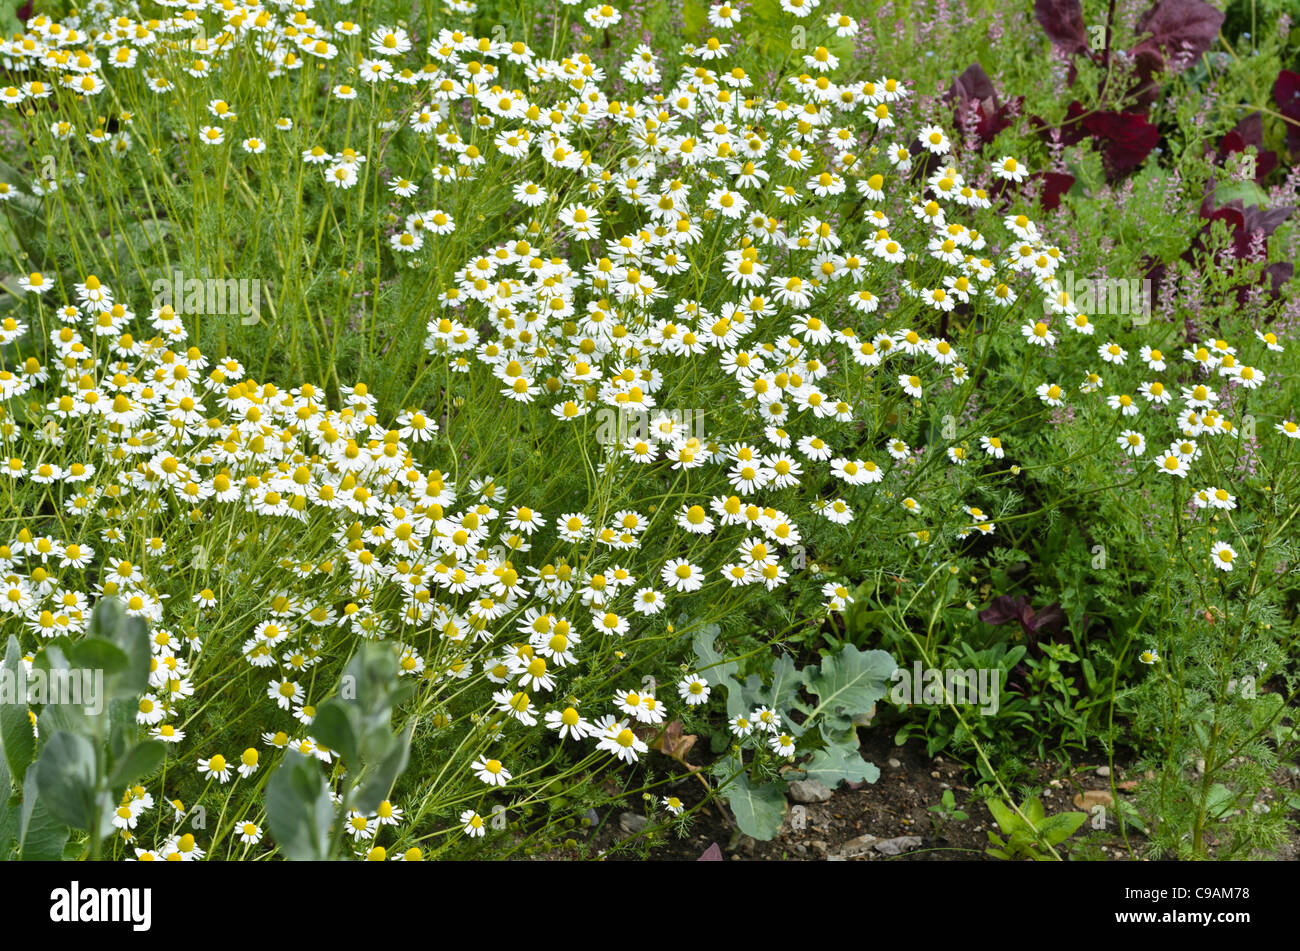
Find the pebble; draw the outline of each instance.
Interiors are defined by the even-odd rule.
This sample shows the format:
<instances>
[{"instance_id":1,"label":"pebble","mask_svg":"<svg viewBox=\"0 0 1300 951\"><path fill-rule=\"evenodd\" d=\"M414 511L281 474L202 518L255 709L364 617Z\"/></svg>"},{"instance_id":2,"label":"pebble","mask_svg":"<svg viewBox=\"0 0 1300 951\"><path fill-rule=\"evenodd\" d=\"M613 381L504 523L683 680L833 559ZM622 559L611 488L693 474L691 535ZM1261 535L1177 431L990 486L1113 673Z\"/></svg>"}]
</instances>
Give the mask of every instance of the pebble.
<instances>
[{"instance_id":1,"label":"pebble","mask_svg":"<svg viewBox=\"0 0 1300 951\"><path fill-rule=\"evenodd\" d=\"M791 799L798 803L819 803L829 801L832 797L832 791L820 781L810 779L790 782L788 792Z\"/></svg>"},{"instance_id":2,"label":"pebble","mask_svg":"<svg viewBox=\"0 0 1300 951\"><path fill-rule=\"evenodd\" d=\"M625 834L632 835L636 834L644 830L648 823L646 816L631 812L622 812L619 817L619 827Z\"/></svg>"},{"instance_id":3,"label":"pebble","mask_svg":"<svg viewBox=\"0 0 1300 951\"><path fill-rule=\"evenodd\" d=\"M931 778L935 779L939 779L941 775L939 771L937 770L931 772Z\"/></svg>"},{"instance_id":4,"label":"pebble","mask_svg":"<svg viewBox=\"0 0 1300 951\"><path fill-rule=\"evenodd\" d=\"M922 841L920 836L900 836L874 842L874 850L885 855L898 855L907 850L921 847Z\"/></svg>"},{"instance_id":5,"label":"pebble","mask_svg":"<svg viewBox=\"0 0 1300 951\"><path fill-rule=\"evenodd\" d=\"M845 842L836 852L836 856L842 859L864 855L870 851L878 841L877 837L867 834L856 837Z\"/></svg>"},{"instance_id":6,"label":"pebble","mask_svg":"<svg viewBox=\"0 0 1300 951\"><path fill-rule=\"evenodd\" d=\"M901 767L901 762L896 758L889 758L887 763L890 768L897 769Z\"/></svg>"},{"instance_id":7,"label":"pebble","mask_svg":"<svg viewBox=\"0 0 1300 951\"><path fill-rule=\"evenodd\" d=\"M1076 794L1073 798L1073 803L1076 808L1091 812L1096 806L1111 807L1115 804L1112 794L1107 790L1087 790L1080 794Z\"/></svg>"},{"instance_id":8,"label":"pebble","mask_svg":"<svg viewBox=\"0 0 1300 951\"><path fill-rule=\"evenodd\" d=\"M1110 766L1104 765L1097 767L1096 776L1103 778L1108 778L1111 774Z\"/></svg>"}]
</instances>

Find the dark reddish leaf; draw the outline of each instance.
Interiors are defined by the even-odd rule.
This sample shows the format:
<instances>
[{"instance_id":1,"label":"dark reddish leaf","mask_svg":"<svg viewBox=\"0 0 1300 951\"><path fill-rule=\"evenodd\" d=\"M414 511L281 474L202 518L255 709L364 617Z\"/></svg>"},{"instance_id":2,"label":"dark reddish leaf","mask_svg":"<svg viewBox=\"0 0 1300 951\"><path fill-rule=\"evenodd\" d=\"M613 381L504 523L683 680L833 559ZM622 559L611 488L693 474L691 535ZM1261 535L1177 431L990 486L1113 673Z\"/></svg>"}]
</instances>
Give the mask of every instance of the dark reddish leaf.
<instances>
[{"instance_id":1,"label":"dark reddish leaf","mask_svg":"<svg viewBox=\"0 0 1300 951\"><path fill-rule=\"evenodd\" d=\"M1133 103L1134 111L1144 112L1158 98L1161 87L1155 80L1155 76L1165 68L1165 59L1159 49L1150 44L1140 44L1129 52L1133 60L1133 71L1136 81L1126 92L1124 101Z\"/></svg>"},{"instance_id":2,"label":"dark reddish leaf","mask_svg":"<svg viewBox=\"0 0 1300 951\"><path fill-rule=\"evenodd\" d=\"M1278 160L1275 152L1263 148L1263 136L1262 113L1256 112L1245 117L1221 139L1218 151L1218 161L1223 165L1228 156L1236 152L1244 152L1249 145L1256 148L1255 181L1259 182L1277 166Z\"/></svg>"},{"instance_id":3,"label":"dark reddish leaf","mask_svg":"<svg viewBox=\"0 0 1300 951\"><path fill-rule=\"evenodd\" d=\"M996 98L996 91L990 79L980 65L976 63L967 68L953 83L945 95L945 101L955 100L961 102L972 99L981 100L988 98Z\"/></svg>"},{"instance_id":4,"label":"dark reddish leaf","mask_svg":"<svg viewBox=\"0 0 1300 951\"><path fill-rule=\"evenodd\" d=\"M1276 262L1265 267L1261 275L1261 283L1268 288L1272 298L1282 297L1282 288L1291 278L1293 274L1293 265L1289 262ZM1244 284L1237 288L1235 296L1239 305L1246 304L1251 290L1251 286Z\"/></svg>"},{"instance_id":5,"label":"dark reddish leaf","mask_svg":"<svg viewBox=\"0 0 1300 951\"><path fill-rule=\"evenodd\" d=\"M723 861L721 850L718 844L714 841L696 861Z\"/></svg>"},{"instance_id":6,"label":"dark reddish leaf","mask_svg":"<svg viewBox=\"0 0 1300 951\"><path fill-rule=\"evenodd\" d=\"M1087 50L1087 43L1080 0L1035 0L1035 16L1051 40L1053 45L1067 54L1076 54Z\"/></svg>"},{"instance_id":7,"label":"dark reddish leaf","mask_svg":"<svg viewBox=\"0 0 1300 951\"><path fill-rule=\"evenodd\" d=\"M1111 177L1118 177L1140 165L1156 145L1160 137L1158 129L1143 116L1135 113L1111 112L1095 112L1083 118L1082 125L1095 139L1102 143L1103 155Z\"/></svg>"},{"instance_id":8,"label":"dark reddish leaf","mask_svg":"<svg viewBox=\"0 0 1300 951\"><path fill-rule=\"evenodd\" d=\"M1236 134L1243 143L1243 147L1252 145L1259 149L1263 148L1263 137L1262 114L1257 111L1249 114L1239 121L1229 134Z\"/></svg>"},{"instance_id":9,"label":"dark reddish leaf","mask_svg":"<svg viewBox=\"0 0 1300 951\"><path fill-rule=\"evenodd\" d=\"M1218 158L1221 161L1229 155L1235 152L1241 152L1245 150L1246 144L1242 136L1235 129L1225 134L1220 143L1218 151Z\"/></svg>"},{"instance_id":10,"label":"dark reddish leaf","mask_svg":"<svg viewBox=\"0 0 1300 951\"><path fill-rule=\"evenodd\" d=\"M1053 603L1040 611L1032 612L1027 620L1022 621L1029 630L1035 633L1042 632L1052 633L1062 629L1066 621L1066 617L1060 603Z\"/></svg>"},{"instance_id":11,"label":"dark reddish leaf","mask_svg":"<svg viewBox=\"0 0 1300 951\"><path fill-rule=\"evenodd\" d=\"M1273 91L1275 101L1281 114L1286 120L1287 147L1294 158L1300 159L1300 74L1287 70L1281 70L1275 83Z\"/></svg>"},{"instance_id":12,"label":"dark reddish leaf","mask_svg":"<svg viewBox=\"0 0 1300 951\"><path fill-rule=\"evenodd\" d=\"M990 108L991 99L981 102L980 109L980 116L976 126L976 133L981 143L991 142L1002 130L1011 126L1013 117L1018 114L1023 103L1024 97L1015 98L995 108Z\"/></svg>"},{"instance_id":13,"label":"dark reddish leaf","mask_svg":"<svg viewBox=\"0 0 1300 951\"><path fill-rule=\"evenodd\" d=\"M1244 207L1242 214L1244 227L1247 232L1262 232L1267 236L1271 236L1278 226L1288 219L1294 210L1294 206L1281 206L1276 208L1264 209L1253 205Z\"/></svg>"},{"instance_id":14,"label":"dark reddish leaf","mask_svg":"<svg viewBox=\"0 0 1300 951\"><path fill-rule=\"evenodd\" d=\"M1151 34L1149 38L1138 44L1134 51L1153 46L1171 58L1176 58L1184 62L1201 56L1214 43L1224 20L1224 14L1201 0L1161 0L1138 20L1136 30L1138 35Z\"/></svg>"},{"instance_id":15,"label":"dark reddish leaf","mask_svg":"<svg viewBox=\"0 0 1300 951\"><path fill-rule=\"evenodd\" d=\"M1067 108L1066 118L1061 127L1061 141L1067 145L1073 145L1085 138L1087 133L1083 123L1085 118L1088 114L1086 110L1078 100L1071 102Z\"/></svg>"},{"instance_id":16,"label":"dark reddish leaf","mask_svg":"<svg viewBox=\"0 0 1300 951\"><path fill-rule=\"evenodd\" d=\"M945 101L956 101L954 121L958 128L964 130L972 125L972 115L974 132L981 146L990 141L1001 131L1011 125L1011 116L1017 113L1024 97L1019 97L1004 105L1000 103L994 85L978 63L967 68L953 83L945 94Z\"/></svg>"},{"instance_id":17,"label":"dark reddish leaf","mask_svg":"<svg viewBox=\"0 0 1300 951\"><path fill-rule=\"evenodd\" d=\"M1279 298L1282 293L1282 287L1294 276L1294 265L1290 262L1276 262L1264 268L1264 273L1269 278L1272 295Z\"/></svg>"},{"instance_id":18,"label":"dark reddish leaf","mask_svg":"<svg viewBox=\"0 0 1300 951\"><path fill-rule=\"evenodd\" d=\"M1018 618L1023 598L1015 597L1008 595L1003 595L994 599L990 606L977 615L980 620L992 625L997 626Z\"/></svg>"},{"instance_id":19,"label":"dark reddish leaf","mask_svg":"<svg viewBox=\"0 0 1300 951\"><path fill-rule=\"evenodd\" d=\"M996 626L1014 620L1018 621L1033 656L1041 656L1042 652L1038 644L1042 635L1054 636L1060 634L1064 628L1066 619L1060 603L1054 603L1036 612L1024 597L1003 595L995 599L988 608L978 614L980 620Z\"/></svg>"},{"instance_id":20,"label":"dark reddish leaf","mask_svg":"<svg viewBox=\"0 0 1300 951\"><path fill-rule=\"evenodd\" d=\"M1048 172L1035 173L1033 177L1041 179L1044 183L1039 200L1041 207L1047 210L1054 210L1059 206L1061 196L1070 190L1075 182L1075 177L1066 173Z\"/></svg>"}]
</instances>

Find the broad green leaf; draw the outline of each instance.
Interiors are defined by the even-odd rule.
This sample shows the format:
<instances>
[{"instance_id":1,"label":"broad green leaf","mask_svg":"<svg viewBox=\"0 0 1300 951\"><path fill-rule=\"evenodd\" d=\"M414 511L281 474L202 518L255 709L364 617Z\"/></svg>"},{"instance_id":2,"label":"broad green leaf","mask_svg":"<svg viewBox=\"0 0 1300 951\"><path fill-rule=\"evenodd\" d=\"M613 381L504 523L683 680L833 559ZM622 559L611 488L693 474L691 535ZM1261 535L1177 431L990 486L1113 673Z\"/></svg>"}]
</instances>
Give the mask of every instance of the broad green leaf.
<instances>
[{"instance_id":1,"label":"broad green leaf","mask_svg":"<svg viewBox=\"0 0 1300 951\"><path fill-rule=\"evenodd\" d=\"M328 857L330 827L335 813L328 785L315 762L291 748L268 782L265 796L268 828L287 859L299 861L322 861Z\"/></svg>"},{"instance_id":2,"label":"broad green leaf","mask_svg":"<svg viewBox=\"0 0 1300 951\"><path fill-rule=\"evenodd\" d=\"M12 776L4 757L0 755L0 861L8 860L17 848L19 828L19 809L10 801L13 799Z\"/></svg>"},{"instance_id":3,"label":"broad green leaf","mask_svg":"<svg viewBox=\"0 0 1300 951\"><path fill-rule=\"evenodd\" d=\"M19 844L20 857L27 861L57 861L63 858L63 849L70 835L70 828L53 816L40 796L36 781L36 769L31 769L23 786L23 800L19 823Z\"/></svg>"},{"instance_id":4,"label":"broad green leaf","mask_svg":"<svg viewBox=\"0 0 1300 951\"><path fill-rule=\"evenodd\" d=\"M756 786L751 784L748 773L742 772L723 789L722 793L733 813L742 832L760 841L769 841L778 834L784 821L786 803L784 793L779 784L769 783Z\"/></svg>"},{"instance_id":5,"label":"broad green leaf","mask_svg":"<svg viewBox=\"0 0 1300 951\"><path fill-rule=\"evenodd\" d=\"M34 766L37 789L41 799L53 816L68 826L86 831L92 831L102 807L97 791L97 772L95 748L89 739L82 735L60 731L50 737Z\"/></svg>"},{"instance_id":6,"label":"broad green leaf","mask_svg":"<svg viewBox=\"0 0 1300 951\"><path fill-rule=\"evenodd\" d=\"M1241 200L1244 207L1253 205L1262 208L1267 207L1269 203L1268 195L1253 181L1244 180L1218 185L1215 189L1214 193L1217 204L1221 206L1233 200Z\"/></svg>"},{"instance_id":7,"label":"broad green leaf","mask_svg":"<svg viewBox=\"0 0 1300 951\"><path fill-rule=\"evenodd\" d=\"M367 716L386 715L391 708L389 698L397 685L398 671L398 660L390 645L374 642L364 642L350 659L344 672L345 684L350 683L353 692L349 694L345 688L341 688L340 695L344 701L355 701L361 711Z\"/></svg>"},{"instance_id":8,"label":"broad green leaf","mask_svg":"<svg viewBox=\"0 0 1300 951\"><path fill-rule=\"evenodd\" d=\"M353 807L362 813L371 813L386 798L393 784L405 769L409 760L409 749L410 729L394 739L396 744L390 753L369 772L365 781L357 791Z\"/></svg>"},{"instance_id":9,"label":"broad green leaf","mask_svg":"<svg viewBox=\"0 0 1300 951\"><path fill-rule=\"evenodd\" d=\"M693 650L699 662L698 674L712 686L725 688L727 696L727 712L730 717L748 712L742 689L734 676L738 670L738 664L734 661L725 661L713 645L721 629L715 624L710 624L699 629L693 639Z\"/></svg>"},{"instance_id":10,"label":"broad green leaf","mask_svg":"<svg viewBox=\"0 0 1300 951\"><path fill-rule=\"evenodd\" d=\"M803 682L803 678L788 655L781 655L773 664L770 684L759 692L759 701L786 716L790 709ZM793 723L788 725L794 727Z\"/></svg>"},{"instance_id":11,"label":"broad green leaf","mask_svg":"<svg viewBox=\"0 0 1300 951\"><path fill-rule=\"evenodd\" d=\"M1216 783L1209 788L1205 801L1205 809L1213 818L1220 819L1228 815L1234 807L1236 798L1232 792L1224 784Z\"/></svg>"},{"instance_id":12,"label":"broad green leaf","mask_svg":"<svg viewBox=\"0 0 1300 951\"><path fill-rule=\"evenodd\" d=\"M851 727L854 715L868 712L874 703L885 695L887 684L897 665L889 654L879 650L864 652L847 643L839 653L827 655L820 669L811 667L806 670L808 690L819 699L818 710L832 728L843 729Z\"/></svg>"},{"instance_id":13,"label":"broad green leaf","mask_svg":"<svg viewBox=\"0 0 1300 951\"><path fill-rule=\"evenodd\" d=\"M133 747L115 764L109 779L109 792L116 797L128 786L133 784L136 780L150 776L163 762L166 755L166 745L160 741L154 740L144 740Z\"/></svg>"},{"instance_id":14,"label":"broad green leaf","mask_svg":"<svg viewBox=\"0 0 1300 951\"><path fill-rule=\"evenodd\" d=\"M1040 800L1036 797L1032 797L1023 805L1022 810L1026 817L1035 827L1040 827L1045 816L1044 808Z\"/></svg>"},{"instance_id":15,"label":"broad green leaf","mask_svg":"<svg viewBox=\"0 0 1300 951\"><path fill-rule=\"evenodd\" d=\"M1020 822L1019 817L1001 800L991 799L986 802L987 807L1003 833L1010 835Z\"/></svg>"},{"instance_id":16,"label":"broad green leaf","mask_svg":"<svg viewBox=\"0 0 1300 951\"><path fill-rule=\"evenodd\" d=\"M879 769L875 765L864 760L855 746L836 744L814 753L808 763L803 769L808 778L819 781L832 789L842 782L864 782L874 783L879 777Z\"/></svg>"},{"instance_id":17,"label":"broad green leaf","mask_svg":"<svg viewBox=\"0 0 1300 951\"><path fill-rule=\"evenodd\" d=\"M36 742L28 712L25 691L18 688L24 681L20 647L16 637L11 635L8 640L0 679L0 742L9 771L20 786L23 782L28 767L35 757Z\"/></svg>"},{"instance_id":18,"label":"broad green leaf","mask_svg":"<svg viewBox=\"0 0 1300 951\"><path fill-rule=\"evenodd\" d=\"M122 605L115 599L101 599L96 604L96 611L104 604L116 605L118 611L115 622L110 628L107 624L107 616L101 636L105 636L115 644L127 655L128 663L125 669L116 673L106 681L108 695L115 698L126 697L136 698L148 690L151 655L147 623L141 618L125 615Z\"/></svg>"},{"instance_id":19,"label":"broad green leaf","mask_svg":"<svg viewBox=\"0 0 1300 951\"><path fill-rule=\"evenodd\" d=\"M327 747L337 752L349 770L359 771L361 767L355 723L355 714L350 715L347 703L335 698L327 701L318 708L316 717L312 724L312 735Z\"/></svg>"},{"instance_id":20,"label":"broad green leaf","mask_svg":"<svg viewBox=\"0 0 1300 951\"><path fill-rule=\"evenodd\" d=\"M1082 812L1068 812L1055 814L1036 824L1044 840L1054 846L1070 837L1088 818L1087 814Z\"/></svg>"},{"instance_id":21,"label":"broad green leaf","mask_svg":"<svg viewBox=\"0 0 1300 951\"><path fill-rule=\"evenodd\" d=\"M126 670L130 663L128 655L117 645L102 637L86 637L74 643L67 654L73 669L97 672L107 681L109 677Z\"/></svg>"}]
</instances>

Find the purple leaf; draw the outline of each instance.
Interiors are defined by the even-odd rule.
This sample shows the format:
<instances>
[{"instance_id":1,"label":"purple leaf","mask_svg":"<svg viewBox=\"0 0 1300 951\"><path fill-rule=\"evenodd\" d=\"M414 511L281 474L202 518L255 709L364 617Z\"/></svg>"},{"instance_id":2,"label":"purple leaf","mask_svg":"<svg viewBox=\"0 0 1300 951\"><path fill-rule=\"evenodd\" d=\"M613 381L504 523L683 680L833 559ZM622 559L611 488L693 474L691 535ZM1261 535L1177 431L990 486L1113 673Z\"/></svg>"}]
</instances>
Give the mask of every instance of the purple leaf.
<instances>
[{"instance_id":1,"label":"purple leaf","mask_svg":"<svg viewBox=\"0 0 1300 951\"><path fill-rule=\"evenodd\" d=\"M996 104L996 91L990 79L979 64L975 63L969 67L955 80L945 95L945 99L949 101L955 99L959 102L964 102L971 99L981 100L989 98L993 98Z\"/></svg>"},{"instance_id":2,"label":"purple leaf","mask_svg":"<svg viewBox=\"0 0 1300 951\"><path fill-rule=\"evenodd\" d=\"M1095 112L1082 119L1083 127L1096 139L1104 143L1103 154L1111 177L1118 177L1140 165L1156 145L1160 137L1158 129L1140 114L1120 112Z\"/></svg>"},{"instance_id":3,"label":"purple leaf","mask_svg":"<svg viewBox=\"0 0 1300 951\"><path fill-rule=\"evenodd\" d=\"M1256 182L1260 182L1278 165L1278 158L1275 152L1263 148L1263 134L1262 113L1254 112L1244 118L1222 138L1217 153L1219 164L1225 164L1227 159L1232 153L1245 151L1248 146L1254 146L1256 150L1255 174L1254 178Z\"/></svg>"},{"instance_id":4,"label":"purple leaf","mask_svg":"<svg viewBox=\"0 0 1300 951\"><path fill-rule=\"evenodd\" d=\"M1067 54L1074 54L1085 51L1087 47L1082 8L1080 0L1035 0L1035 16L1051 40L1053 45Z\"/></svg>"},{"instance_id":5,"label":"purple leaf","mask_svg":"<svg viewBox=\"0 0 1300 951\"><path fill-rule=\"evenodd\" d=\"M1060 630L1067 619L1060 603L1053 603L1040 611L1032 612L1027 620L1022 620L1022 624L1030 631L1037 633L1041 631L1052 633Z\"/></svg>"},{"instance_id":6,"label":"purple leaf","mask_svg":"<svg viewBox=\"0 0 1300 951\"><path fill-rule=\"evenodd\" d=\"M1280 113L1287 121L1286 128L1287 146L1293 157L1300 159L1300 74L1287 70L1281 70L1273 88L1273 94Z\"/></svg>"},{"instance_id":7,"label":"purple leaf","mask_svg":"<svg viewBox=\"0 0 1300 951\"><path fill-rule=\"evenodd\" d=\"M980 620L991 625L997 626L1018 618L1020 614L1020 609L1023 604L1023 598L1003 595L994 599L990 606L977 615Z\"/></svg>"},{"instance_id":8,"label":"purple leaf","mask_svg":"<svg viewBox=\"0 0 1300 951\"><path fill-rule=\"evenodd\" d=\"M723 861L721 850L718 844L714 841L696 861Z\"/></svg>"},{"instance_id":9,"label":"purple leaf","mask_svg":"<svg viewBox=\"0 0 1300 951\"><path fill-rule=\"evenodd\" d=\"M1065 173L1051 172L1036 172L1033 177L1041 178L1044 184L1039 200L1040 205L1046 210L1054 210L1059 206L1061 197L1072 188L1076 180L1074 176Z\"/></svg>"},{"instance_id":10,"label":"purple leaf","mask_svg":"<svg viewBox=\"0 0 1300 951\"><path fill-rule=\"evenodd\" d=\"M1138 20L1136 27L1137 34L1151 33L1150 38L1138 44L1134 51L1144 48L1158 47L1167 57L1175 57L1186 65L1206 52L1215 41L1224 20L1224 14L1201 0L1161 0Z\"/></svg>"}]
</instances>

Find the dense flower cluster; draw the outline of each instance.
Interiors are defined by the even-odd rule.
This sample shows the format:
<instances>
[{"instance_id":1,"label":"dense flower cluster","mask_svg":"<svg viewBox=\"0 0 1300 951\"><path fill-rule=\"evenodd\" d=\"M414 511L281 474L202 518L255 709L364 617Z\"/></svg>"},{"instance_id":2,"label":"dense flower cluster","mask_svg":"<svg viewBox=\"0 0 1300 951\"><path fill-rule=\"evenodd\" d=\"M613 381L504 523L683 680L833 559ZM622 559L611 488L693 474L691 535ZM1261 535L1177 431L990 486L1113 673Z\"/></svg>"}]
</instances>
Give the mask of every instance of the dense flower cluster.
<instances>
[{"instance_id":1,"label":"dense flower cluster","mask_svg":"<svg viewBox=\"0 0 1300 951\"><path fill-rule=\"evenodd\" d=\"M1041 422L1050 410L1083 412L1116 457L1183 480L1204 452L1238 434L1232 419L1267 376L1256 364L1283 345L1270 333L1237 348L1220 339L1172 357L1150 344L1131 354L1076 305L1060 281L1064 256L1027 216L993 207L992 182L1013 190L1029 173L1021 161L962 154L941 126L898 127L908 85L892 77L835 81L847 65L826 46L813 46L770 88L740 65L735 42L711 37L671 55L640 45L611 74L584 52L555 59L524 42L443 27L425 42L395 23L317 22L313 0L164 2L174 15L144 21L91 2L82 22L32 17L23 36L0 44L6 69L31 79L0 91L0 101L30 117L60 89L78 106L50 112L49 134L124 156L136 147L130 115L99 117L117 86L137 82L194 123L179 134L235 163L258 163L286 150L332 201L353 201L380 178L397 208L384 242L398 272L433 270L466 232L475 246L432 300L423 347L452 393L462 383L476 413L527 413L573 437L610 491L555 509L497 472L460 470L441 416L426 407L382 407L364 383L340 387L254 380L238 358L205 356L171 306L136 314L134 302L92 274L22 276L28 316L4 320L0 341L25 356L0 370L7 494L22 491L28 521L0 551L0 619L32 646L85 631L93 599L113 594L152 626L153 674L137 718L153 737L177 745L189 772L218 787L255 776L273 752L292 748L333 766L336 754L311 736L315 708L335 689L314 668L346 657L359 639L390 642L437 731L461 731L447 756L480 793L509 789L527 765L514 757L521 734L585 746L601 763L634 763L648 752L647 730L710 700L710 684L684 663L667 701L631 679L591 697L582 682L667 618L787 588L806 569L804 541L815 530L847 539L866 522L897 538L904 553L997 533L985 496L950 497L944 473L1020 472L1003 461L1015 437L983 423L938 437L931 418L971 391L992 353L1015 361L1023 389L1006 397ZM236 100L187 98L199 82L252 69L258 82L289 89L317 70L350 122L328 142L312 139L309 115L274 115ZM236 655L263 708L243 747L219 750L183 727ZM139 858L200 859L205 851L176 821L148 840L137 827L155 794L132 788L113 820ZM492 175L510 183L512 236L479 244L455 194ZM792 758L799 727L763 707L729 719L732 737ZM385 801L374 814L352 813L346 830L366 858L388 857L375 841L383 829L428 818ZM857 23L810 0L783 0L782 10L832 39L853 36ZM853 601L854 578L808 569L822 611L842 611ZM426 166L379 171L378 134L413 138ZM1058 354L1095 349L1098 370L1077 381L1055 378ZM477 839L489 823L462 798L437 820ZM1205 486L1191 498L1196 510L1233 512L1234 488ZM1232 572L1239 549L1219 539L1204 554L1213 569ZM242 815L229 835L251 848L263 839L258 815ZM619 10L599 4L578 12L593 30L617 25ZM708 23L724 33L743 18L735 7L713 4ZM37 198L68 185L56 175L30 183ZM1279 419L1280 436L1300 438L1296 422Z\"/></svg>"}]
</instances>

